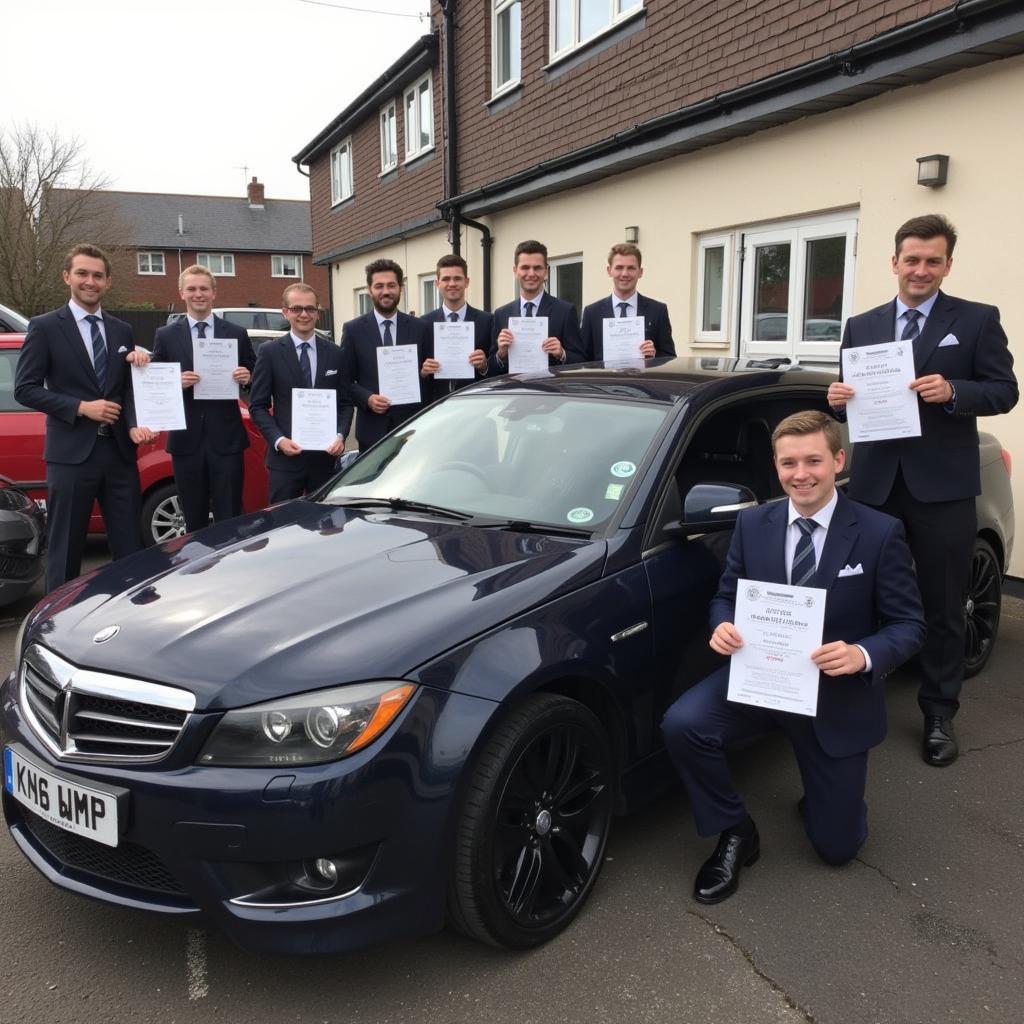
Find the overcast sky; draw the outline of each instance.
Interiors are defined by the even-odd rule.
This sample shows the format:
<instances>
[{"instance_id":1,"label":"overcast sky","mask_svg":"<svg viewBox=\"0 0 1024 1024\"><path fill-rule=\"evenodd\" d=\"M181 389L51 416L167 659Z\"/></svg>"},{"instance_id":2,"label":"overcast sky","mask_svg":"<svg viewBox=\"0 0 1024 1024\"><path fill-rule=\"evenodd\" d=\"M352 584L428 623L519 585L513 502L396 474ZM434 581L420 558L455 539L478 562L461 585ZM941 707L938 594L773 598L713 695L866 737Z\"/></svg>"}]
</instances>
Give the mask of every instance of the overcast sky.
<instances>
[{"instance_id":1,"label":"overcast sky","mask_svg":"<svg viewBox=\"0 0 1024 1024\"><path fill-rule=\"evenodd\" d=\"M266 185L266 198L308 198L308 183L290 159L429 28L429 0L324 0L317 4L291 0L2 0L3 55L0 62L0 125L28 121L79 138L91 168L110 178L110 188L133 191L244 196L247 171Z\"/></svg>"}]
</instances>

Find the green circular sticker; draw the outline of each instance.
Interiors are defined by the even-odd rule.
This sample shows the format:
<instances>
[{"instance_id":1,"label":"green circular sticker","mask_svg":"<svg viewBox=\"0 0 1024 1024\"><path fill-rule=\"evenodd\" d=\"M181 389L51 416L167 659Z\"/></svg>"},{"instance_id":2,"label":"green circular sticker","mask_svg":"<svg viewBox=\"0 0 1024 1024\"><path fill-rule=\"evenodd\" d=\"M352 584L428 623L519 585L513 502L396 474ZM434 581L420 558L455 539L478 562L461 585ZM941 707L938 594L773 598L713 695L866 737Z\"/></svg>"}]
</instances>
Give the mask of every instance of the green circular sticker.
<instances>
[{"instance_id":1,"label":"green circular sticker","mask_svg":"<svg viewBox=\"0 0 1024 1024\"><path fill-rule=\"evenodd\" d=\"M610 468L610 473L614 476L620 478L627 478L635 474L636 470L636 464L630 461L621 461L614 464Z\"/></svg>"},{"instance_id":2,"label":"green circular sticker","mask_svg":"<svg viewBox=\"0 0 1024 1024\"><path fill-rule=\"evenodd\" d=\"M574 523L578 524L590 522L594 518L594 513L592 509L585 507L577 507L567 512L567 519L570 523Z\"/></svg>"}]
</instances>

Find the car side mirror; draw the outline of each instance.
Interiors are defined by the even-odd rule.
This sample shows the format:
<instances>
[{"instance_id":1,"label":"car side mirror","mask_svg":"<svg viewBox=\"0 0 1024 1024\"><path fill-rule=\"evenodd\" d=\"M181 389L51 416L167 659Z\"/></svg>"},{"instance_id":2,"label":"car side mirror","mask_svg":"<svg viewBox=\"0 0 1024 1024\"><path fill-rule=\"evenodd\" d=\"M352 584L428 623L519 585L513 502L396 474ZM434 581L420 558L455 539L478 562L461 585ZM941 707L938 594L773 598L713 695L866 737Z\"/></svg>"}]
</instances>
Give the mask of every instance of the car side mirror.
<instances>
[{"instance_id":1,"label":"car side mirror","mask_svg":"<svg viewBox=\"0 0 1024 1024\"><path fill-rule=\"evenodd\" d=\"M757 496L748 488L740 485L711 482L695 484L686 494L683 505L683 519L677 523L666 524L666 533L678 535L722 531L733 527L740 511L758 504Z\"/></svg>"}]
</instances>

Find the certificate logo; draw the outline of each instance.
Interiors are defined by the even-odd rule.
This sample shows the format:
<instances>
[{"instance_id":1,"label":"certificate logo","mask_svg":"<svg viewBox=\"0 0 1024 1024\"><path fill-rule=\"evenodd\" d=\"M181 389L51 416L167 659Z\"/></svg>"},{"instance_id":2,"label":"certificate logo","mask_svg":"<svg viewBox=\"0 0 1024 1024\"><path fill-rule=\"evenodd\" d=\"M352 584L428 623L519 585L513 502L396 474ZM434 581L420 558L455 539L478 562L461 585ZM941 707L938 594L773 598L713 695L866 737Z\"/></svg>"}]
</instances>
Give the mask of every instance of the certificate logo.
<instances>
[{"instance_id":1,"label":"certificate logo","mask_svg":"<svg viewBox=\"0 0 1024 1024\"><path fill-rule=\"evenodd\" d=\"M898 357L902 357L904 353L904 349L903 346L897 346L896 350L896 354Z\"/></svg>"},{"instance_id":2,"label":"certificate logo","mask_svg":"<svg viewBox=\"0 0 1024 1024\"><path fill-rule=\"evenodd\" d=\"M747 587L746 594L747 597L751 602L760 600L761 593L758 587L754 586Z\"/></svg>"},{"instance_id":3,"label":"certificate logo","mask_svg":"<svg viewBox=\"0 0 1024 1024\"><path fill-rule=\"evenodd\" d=\"M816 602L814 596L810 595L806 595L804 599L804 603L805 607L810 608L814 606Z\"/></svg>"},{"instance_id":4,"label":"certificate logo","mask_svg":"<svg viewBox=\"0 0 1024 1024\"><path fill-rule=\"evenodd\" d=\"M859 362L860 358L860 354L855 350L848 350L848 358L851 363L855 363Z\"/></svg>"}]
</instances>

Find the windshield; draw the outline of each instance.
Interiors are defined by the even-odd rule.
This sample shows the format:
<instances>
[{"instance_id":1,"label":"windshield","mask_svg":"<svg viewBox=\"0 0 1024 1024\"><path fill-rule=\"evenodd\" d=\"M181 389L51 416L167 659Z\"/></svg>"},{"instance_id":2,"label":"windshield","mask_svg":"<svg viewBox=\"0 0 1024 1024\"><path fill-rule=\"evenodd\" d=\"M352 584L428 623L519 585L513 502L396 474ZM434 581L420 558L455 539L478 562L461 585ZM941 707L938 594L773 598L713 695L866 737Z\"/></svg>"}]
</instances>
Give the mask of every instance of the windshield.
<instances>
[{"instance_id":1,"label":"windshield","mask_svg":"<svg viewBox=\"0 0 1024 1024\"><path fill-rule=\"evenodd\" d=\"M479 516L594 531L610 518L627 493L648 450L670 410L658 404L560 395L484 395L460 397L440 404L379 444L344 471L326 497L327 502L362 498L397 498L436 505Z\"/></svg>"}]
</instances>

